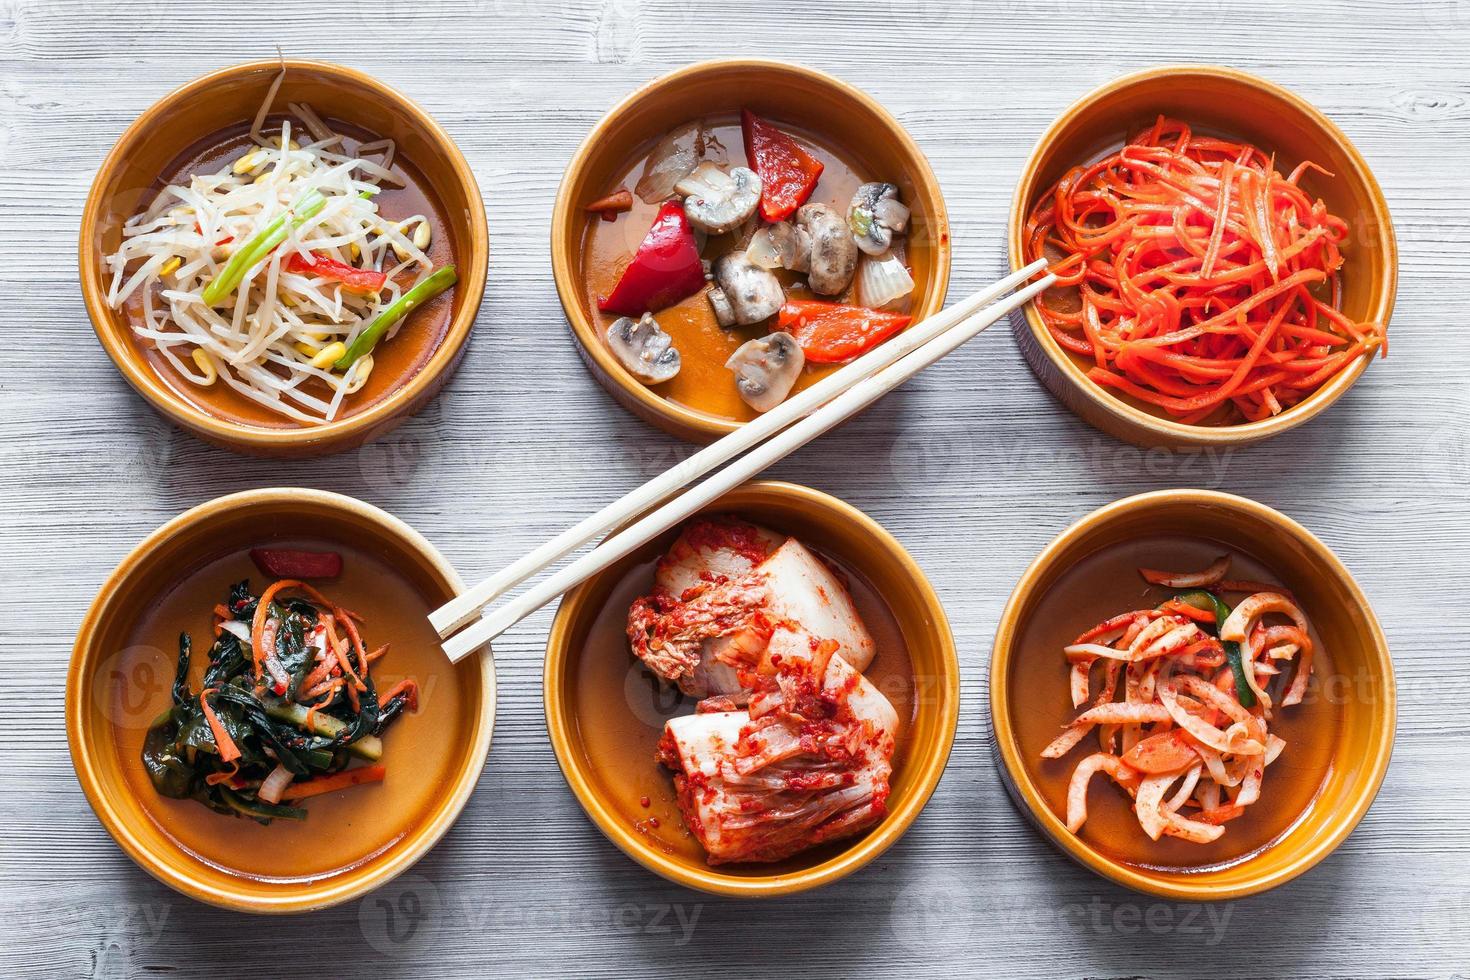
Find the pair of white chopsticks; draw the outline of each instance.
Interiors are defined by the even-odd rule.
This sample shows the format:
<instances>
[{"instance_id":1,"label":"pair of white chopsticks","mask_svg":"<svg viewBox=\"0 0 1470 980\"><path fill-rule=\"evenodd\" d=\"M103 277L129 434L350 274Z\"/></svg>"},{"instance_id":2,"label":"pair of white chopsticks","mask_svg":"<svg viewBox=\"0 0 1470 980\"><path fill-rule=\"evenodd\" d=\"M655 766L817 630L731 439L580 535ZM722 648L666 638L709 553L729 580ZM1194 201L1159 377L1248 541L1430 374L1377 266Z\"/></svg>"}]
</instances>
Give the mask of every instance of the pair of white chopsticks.
<instances>
[{"instance_id":1,"label":"pair of white chopsticks","mask_svg":"<svg viewBox=\"0 0 1470 980\"><path fill-rule=\"evenodd\" d=\"M1050 273L1001 300L997 300L1046 268L1041 259L903 332L692 456L610 505L573 526L433 612L429 620L444 639L443 650L456 663L538 609L603 570L856 413L1035 297L1056 280ZM478 613L491 602L601 534L629 520L747 450L751 450L727 468L674 499L530 589L475 620Z\"/></svg>"}]
</instances>

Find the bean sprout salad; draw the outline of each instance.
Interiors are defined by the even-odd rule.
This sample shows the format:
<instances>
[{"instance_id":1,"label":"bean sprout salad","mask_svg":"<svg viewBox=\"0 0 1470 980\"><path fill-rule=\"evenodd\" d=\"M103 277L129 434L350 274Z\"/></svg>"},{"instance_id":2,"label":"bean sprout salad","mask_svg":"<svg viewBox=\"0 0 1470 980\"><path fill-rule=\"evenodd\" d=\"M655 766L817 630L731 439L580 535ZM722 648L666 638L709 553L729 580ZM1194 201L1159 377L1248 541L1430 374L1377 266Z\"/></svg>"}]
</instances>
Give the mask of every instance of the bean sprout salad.
<instances>
[{"instance_id":1,"label":"bean sprout salad","mask_svg":"<svg viewBox=\"0 0 1470 980\"><path fill-rule=\"evenodd\" d=\"M284 72L274 82L251 127L249 148L216 173L191 173L187 180L165 186L148 208L125 223L119 248L108 259L111 275L108 302L116 310L136 296L141 308L134 327L188 382L205 388L220 381L265 408L296 423L321 424L340 418L344 400L362 389L373 370L373 348L393 335L412 310L455 284L454 266L435 267L427 252L433 230L428 216L419 212L396 221L385 218L374 199L384 187L404 183L391 169L396 147L391 139L353 145L304 103L288 103L290 114L267 134L264 127Z\"/></svg>"}]
</instances>

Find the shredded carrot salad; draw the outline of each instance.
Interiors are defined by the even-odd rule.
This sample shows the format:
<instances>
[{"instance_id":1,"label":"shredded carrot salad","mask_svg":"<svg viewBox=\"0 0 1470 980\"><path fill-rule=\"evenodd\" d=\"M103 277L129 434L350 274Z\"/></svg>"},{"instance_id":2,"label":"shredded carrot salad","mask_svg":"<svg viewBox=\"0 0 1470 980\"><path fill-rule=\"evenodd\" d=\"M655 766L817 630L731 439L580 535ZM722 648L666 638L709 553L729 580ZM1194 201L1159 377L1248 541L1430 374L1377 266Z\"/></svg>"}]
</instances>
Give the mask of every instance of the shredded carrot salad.
<instances>
[{"instance_id":1,"label":"shredded carrot salad","mask_svg":"<svg viewBox=\"0 0 1470 980\"><path fill-rule=\"evenodd\" d=\"M1315 649L1308 620L1284 588L1272 585L1243 599L1233 609L1220 597L1240 584L1226 579L1231 561L1224 556L1201 573L1174 573L1142 568L1138 572L1150 584L1180 591L1155 607L1120 613L1088 629L1063 650L1071 666L1070 700L1080 714L1040 753L1044 759L1061 760L1096 730L1100 748L1078 761L1068 785L1066 822L1070 832L1078 833L1088 818L1087 794L1093 775L1103 771L1130 796L1141 828L1155 841L1165 835L1203 844L1222 837L1228 824L1261 798L1265 770L1280 756L1287 743L1268 728L1275 711L1300 704L1306 695ZM1093 685L1094 666L1100 666L1100 690Z\"/></svg>"},{"instance_id":2,"label":"shredded carrot salad","mask_svg":"<svg viewBox=\"0 0 1470 980\"><path fill-rule=\"evenodd\" d=\"M1070 170L1038 202L1025 227L1027 258L1050 258L1059 282L1035 303L1052 336L1065 349L1095 362L1087 374L1093 381L1158 407L1187 424L1224 424L1265 419L1299 403L1359 357L1388 350L1384 325L1355 322L1340 311L1342 253L1349 225L1298 186L1308 169L1333 176L1314 163L1303 162L1284 178L1275 168L1275 157L1249 144L1194 134L1186 123L1160 116L1153 127L1102 160Z\"/></svg>"}]
</instances>

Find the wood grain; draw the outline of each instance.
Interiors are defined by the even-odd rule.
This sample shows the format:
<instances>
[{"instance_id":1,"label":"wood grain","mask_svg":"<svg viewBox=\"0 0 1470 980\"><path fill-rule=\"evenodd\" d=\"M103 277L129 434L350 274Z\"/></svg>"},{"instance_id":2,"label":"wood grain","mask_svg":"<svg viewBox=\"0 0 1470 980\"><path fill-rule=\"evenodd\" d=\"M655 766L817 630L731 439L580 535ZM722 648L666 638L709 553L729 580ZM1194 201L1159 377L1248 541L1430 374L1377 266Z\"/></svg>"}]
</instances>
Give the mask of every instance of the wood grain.
<instances>
[{"instance_id":1,"label":"wood grain","mask_svg":"<svg viewBox=\"0 0 1470 980\"><path fill-rule=\"evenodd\" d=\"M834 0L796 5L734 0L456 0L444 3L11 0L0 4L0 530L0 813L6 829L0 849L0 976L278 976L303 970L343 977L514 975L896 975L1369 977L1470 974L1467 674L1470 620L1459 611L1470 586L1470 412L1462 284L1470 274L1464 176L1470 171L1470 6L1463 0L1422 2L1075 0ZM755 907L701 897L644 873L598 836L566 790L547 742L539 697L546 611L498 642L501 700L494 748L481 785L455 830L407 878L358 905L280 921L249 919L186 902L136 870L97 824L72 775L61 718L66 663L76 625L104 575L143 534L183 509L227 492L260 485L305 485L350 493L394 511L436 542L469 578L480 577L689 451L628 416L589 380L574 352L549 278L547 222L563 164L606 107L642 81L700 56L759 53L831 70L882 99L923 145L948 195L955 243L953 296L977 288L1000 272L1009 194L1033 139L1067 103L1117 73L1165 61L1218 61L1260 73L1312 99L1355 139L1384 185L1397 223L1403 270L1391 351L1328 416L1259 448L1229 456L1146 459L1081 425L1040 390L1004 330L988 333L845 427L776 467L772 474L836 493L884 522L913 552L945 599L963 655L963 717L947 776L916 828L876 866L823 892ZM1301 520L1339 552L1373 600L1392 643L1401 691L1396 758L1376 805L1353 837L1315 872L1268 896L1210 908L1153 903L1110 886L1057 856L1010 806L992 765L985 702L989 642L1009 588L1037 550L1081 513L1128 493L1175 485L1214 486L1263 500ZM460 374L422 416L385 442L330 460L285 464L233 457L173 431L126 388L93 338L76 286L76 225L95 166L128 122L171 87L221 65L270 55L279 43L288 53L369 68L425 106L459 142L483 186L493 246L486 304Z\"/></svg>"}]
</instances>

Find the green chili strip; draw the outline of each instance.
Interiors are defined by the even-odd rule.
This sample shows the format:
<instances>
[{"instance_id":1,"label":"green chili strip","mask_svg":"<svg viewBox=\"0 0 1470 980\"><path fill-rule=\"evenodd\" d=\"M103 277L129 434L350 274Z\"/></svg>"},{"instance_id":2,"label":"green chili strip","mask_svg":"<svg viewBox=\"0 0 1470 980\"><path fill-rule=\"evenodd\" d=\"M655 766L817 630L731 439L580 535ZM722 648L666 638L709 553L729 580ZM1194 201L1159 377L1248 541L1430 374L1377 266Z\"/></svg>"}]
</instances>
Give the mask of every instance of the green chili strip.
<instances>
[{"instance_id":1,"label":"green chili strip","mask_svg":"<svg viewBox=\"0 0 1470 980\"><path fill-rule=\"evenodd\" d=\"M342 357L335 362L334 367L338 370L347 370L359 359L369 354L390 328L418 307L457 283L457 274L453 266L444 266L402 295L388 307L365 329L355 339Z\"/></svg>"},{"instance_id":2,"label":"green chili strip","mask_svg":"<svg viewBox=\"0 0 1470 980\"><path fill-rule=\"evenodd\" d=\"M1246 679L1243 654L1239 644L1232 641L1221 641L1231 670L1238 701L1246 708L1254 707L1258 702ZM1197 608L1213 611L1217 619L1211 632L1218 637L1220 628L1231 613L1231 609L1217 596L1210 592L1202 590L1193 590L1176 596L1179 600Z\"/></svg>"},{"instance_id":3,"label":"green chili strip","mask_svg":"<svg viewBox=\"0 0 1470 980\"><path fill-rule=\"evenodd\" d=\"M292 209L280 215L235 252L222 270L203 290L202 299L207 305L214 306L233 293L249 270L261 261L287 238L291 230L298 228L322 210L327 199L314 189L302 196Z\"/></svg>"},{"instance_id":4,"label":"green chili strip","mask_svg":"<svg viewBox=\"0 0 1470 980\"><path fill-rule=\"evenodd\" d=\"M307 729L306 722L309 712L307 708L294 702L289 702L266 693L259 698L266 713L273 718L290 723L321 737L335 738L348 724L322 712L316 712L312 717L312 727ZM367 736L346 747L348 752L370 762L380 761L382 753L382 742L377 736Z\"/></svg>"}]
</instances>

